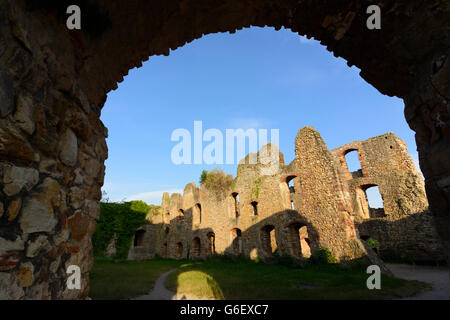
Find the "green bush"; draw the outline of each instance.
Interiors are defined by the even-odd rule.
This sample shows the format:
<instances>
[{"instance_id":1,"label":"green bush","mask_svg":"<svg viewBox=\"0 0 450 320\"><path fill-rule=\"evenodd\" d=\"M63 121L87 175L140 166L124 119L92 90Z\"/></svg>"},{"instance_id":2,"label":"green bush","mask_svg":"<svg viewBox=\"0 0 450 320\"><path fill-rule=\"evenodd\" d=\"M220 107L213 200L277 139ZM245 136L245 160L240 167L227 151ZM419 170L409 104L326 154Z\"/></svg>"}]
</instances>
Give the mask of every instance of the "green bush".
<instances>
[{"instance_id":1,"label":"green bush","mask_svg":"<svg viewBox=\"0 0 450 320\"><path fill-rule=\"evenodd\" d=\"M367 240L367 244L368 244L370 248L374 249L378 248L377 247L376 241L372 238L368 238Z\"/></svg>"},{"instance_id":2,"label":"green bush","mask_svg":"<svg viewBox=\"0 0 450 320\"><path fill-rule=\"evenodd\" d=\"M200 177L199 182L200 185L204 183L206 180L208 175L208 171L207 170L203 170Z\"/></svg>"},{"instance_id":3,"label":"green bush","mask_svg":"<svg viewBox=\"0 0 450 320\"><path fill-rule=\"evenodd\" d=\"M336 263L337 261L335 257L334 257L329 249L325 247L323 247L318 250L314 251L311 256L310 261L311 263L319 265L329 264Z\"/></svg>"},{"instance_id":4,"label":"green bush","mask_svg":"<svg viewBox=\"0 0 450 320\"><path fill-rule=\"evenodd\" d=\"M105 251L111 239L116 233L116 255L112 258L119 259L126 259L135 231L146 222L146 215L152 207L141 201L130 201L132 202L118 203L100 203L100 217L97 223L96 230L92 238L94 253L97 256L105 256Z\"/></svg>"}]
</instances>

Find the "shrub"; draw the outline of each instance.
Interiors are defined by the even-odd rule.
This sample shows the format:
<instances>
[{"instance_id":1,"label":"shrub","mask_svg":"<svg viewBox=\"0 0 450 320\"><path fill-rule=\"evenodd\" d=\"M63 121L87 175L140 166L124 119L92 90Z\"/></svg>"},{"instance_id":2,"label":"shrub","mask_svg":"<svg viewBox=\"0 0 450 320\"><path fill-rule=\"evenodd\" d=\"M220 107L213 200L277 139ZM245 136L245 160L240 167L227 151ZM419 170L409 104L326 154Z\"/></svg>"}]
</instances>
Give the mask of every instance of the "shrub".
<instances>
[{"instance_id":1,"label":"shrub","mask_svg":"<svg viewBox=\"0 0 450 320\"><path fill-rule=\"evenodd\" d=\"M367 240L367 244L368 244L370 248L374 249L378 248L377 247L376 241L372 238L368 238Z\"/></svg>"},{"instance_id":2,"label":"shrub","mask_svg":"<svg viewBox=\"0 0 450 320\"><path fill-rule=\"evenodd\" d=\"M318 250L314 251L311 256L310 261L314 264L320 265L327 264L336 263L337 261L335 257L334 257L329 249L325 247L323 247Z\"/></svg>"},{"instance_id":3,"label":"shrub","mask_svg":"<svg viewBox=\"0 0 450 320\"><path fill-rule=\"evenodd\" d=\"M207 189L211 191L215 194L218 199L223 199L231 189L234 180L232 175L226 174L223 170L219 169L214 169L214 170L207 172L203 182ZM203 176L203 170L201 180Z\"/></svg>"},{"instance_id":4,"label":"shrub","mask_svg":"<svg viewBox=\"0 0 450 320\"><path fill-rule=\"evenodd\" d=\"M105 251L111 239L115 234L117 238L116 243L116 255L112 258L117 259L125 259L128 254L132 239L137 228L144 224L146 221L146 216L151 207L142 201L131 201L133 202L115 203L100 203L100 217L97 223L96 230L93 236L92 241L95 256L105 256Z\"/></svg>"},{"instance_id":5,"label":"shrub","mask_svg":"<svg viewBox=\"0 0 450 320\"><path fill-rule=\"evenodd\" d=\"M200 177L199 182L200 185L204 183L205 182L207 178L208 172L207 170L203 170Z\"/></svg>"}]
</instances>

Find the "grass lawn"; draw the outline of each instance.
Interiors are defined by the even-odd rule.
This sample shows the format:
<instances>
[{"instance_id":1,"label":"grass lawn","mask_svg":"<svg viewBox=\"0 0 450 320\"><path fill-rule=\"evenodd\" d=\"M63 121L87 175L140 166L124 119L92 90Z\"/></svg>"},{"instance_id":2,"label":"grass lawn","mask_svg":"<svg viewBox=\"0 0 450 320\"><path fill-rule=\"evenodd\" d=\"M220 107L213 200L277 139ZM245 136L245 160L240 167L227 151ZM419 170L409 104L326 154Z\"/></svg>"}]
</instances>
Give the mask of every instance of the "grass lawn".
<instances>
[{"instance_id":1,"label":"grass lawn","mask_svg":"<svg viewBox=\"0 0 450 320\"><path fill-rule=\"evenodd\" d=\"M182 264L181 261L157 259L144 261L140 262L136 261L130 261L114 262L110 260L100 258L96 258L92 269L90 273L90 290L89 297L95 300L98 299L125 299L147 294L151 291L157 278L163 273L171 269L176 268Z\"/></svg>"},{"instance_id":2,"label":"grass lawn","mask_svg":"<svg viewBox=\"0 0 450 320\"><path fill-rule=\"evenodd\" d=\"M177 271L170 274L166 281L166 287L174 292L206 298L225 299L385 299L411 296L430 288L429 284L389 277L382 275L381 284L381 290L367 290L366 281L369 276L362 267L345 268L334 265L312 265L301 269L293 266L267 265L247 260L232 261L218 256L205 261L199 262L190 262L180 266Z\"/></svg>"}]
</instances>

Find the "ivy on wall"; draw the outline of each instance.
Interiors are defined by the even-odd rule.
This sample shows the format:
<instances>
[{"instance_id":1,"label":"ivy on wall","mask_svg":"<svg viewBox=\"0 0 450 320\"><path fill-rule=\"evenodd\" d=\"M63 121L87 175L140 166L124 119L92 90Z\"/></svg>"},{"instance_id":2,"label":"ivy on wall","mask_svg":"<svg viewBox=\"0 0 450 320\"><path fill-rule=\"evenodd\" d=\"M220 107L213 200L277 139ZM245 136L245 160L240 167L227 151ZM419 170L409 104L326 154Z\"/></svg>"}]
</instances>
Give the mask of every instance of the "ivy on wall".
<instances>
[{"instance_id":1,"label":"ivy on wall","mask_svg":"<svg viewBox=\"0 0 450 320\"><path fill-rule=\"evenodd\" d=\"M153 212L156 206L148 205L142 201L130 201L132 202L114 203L100 202L100 208L101 214L96 226L96 230L92 239L94 251L94 255L99 256L105 256L105 251L110 241L115 234L117 238L116 243L116 255L112 258L119 259L126 259L135 231L143 224L148 223L151 218L151 212Z\"/></svg>"}]
</instances>

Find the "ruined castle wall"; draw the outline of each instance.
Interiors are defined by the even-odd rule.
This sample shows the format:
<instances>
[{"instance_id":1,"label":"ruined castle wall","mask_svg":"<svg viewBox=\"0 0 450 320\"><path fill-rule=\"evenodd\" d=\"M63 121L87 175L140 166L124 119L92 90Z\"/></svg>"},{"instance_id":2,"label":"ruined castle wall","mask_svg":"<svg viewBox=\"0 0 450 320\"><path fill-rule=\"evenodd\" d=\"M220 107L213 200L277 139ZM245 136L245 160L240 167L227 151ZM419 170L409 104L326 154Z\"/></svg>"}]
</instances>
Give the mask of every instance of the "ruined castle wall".
<instances>
[{"instance_id":1,"label":"ruined castle wall","mask_svg":"<svg viewBox=\"0 0 450 320\"><path fill-rule=\"evenodd\" d=\"M250 154L239 163L237 176L231 185L219 187L202 184L200 190L192 182L186 186L183 196L179 194L164 194L162 201L163 223L160 227L160 238L146 244L150 246L154 245L159 255L174 258L204 259L215 253L247 256L253 259L259 258L265 261L270 261L274 254L289 255L300 260L309 257L312 252L322 247L329 248L334 256L340 261L359 259L367 256L378 264L383 265L358 238L350 211L350 198L343 185L342 172L339 166L317 131L308 127L300 130L296 140L296 159L290 164L285 166L282 154L274 145L267 145L257 154ZM261 159L275 153L278 158L278 165L271 174L262 174L262 169L267 169L268 165ZM292 178L294 182L294 190L289 190L288 182ZM248 163L251 156L259 160L255 165Z\"/></svg>"},{"instance_id":2,"label":"ruined castle wall","mask_svg":"<svg viewBox=\"0 0 450 320\"><path fill-rule=\"evenodd\" d=\"M332 150L345 172L344 176L347 182L351 198L353 215L358 224L360 235L364 237L372 237L378 242L380 253L400 256L414 261L427 260L443 260L442 250L438 236L435 229L433 218L428 210L428 204L423 179L417 171L409 154L405 143L393 133L389 133L363 141L356 141ZM383 199L384 211L370 210L365 193L366 187L377 186ZM350 150L357 150L361 165L362 172L355 174L348 171L344 155Z\"/></svg>"}]
</instances>

